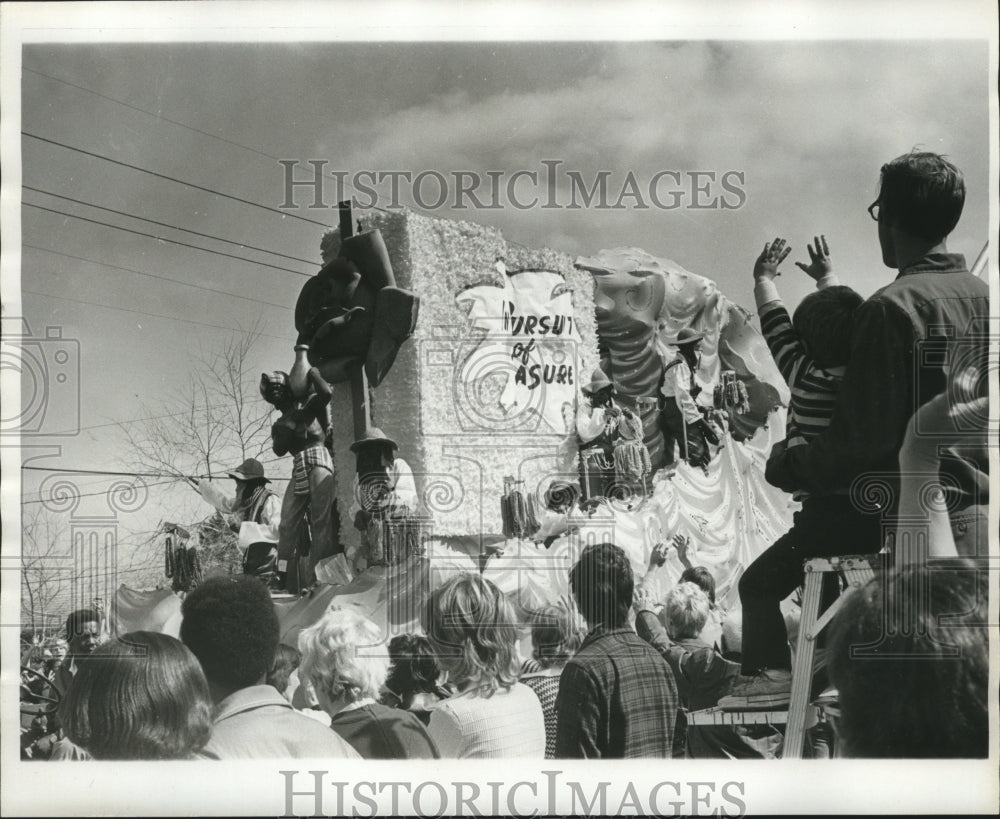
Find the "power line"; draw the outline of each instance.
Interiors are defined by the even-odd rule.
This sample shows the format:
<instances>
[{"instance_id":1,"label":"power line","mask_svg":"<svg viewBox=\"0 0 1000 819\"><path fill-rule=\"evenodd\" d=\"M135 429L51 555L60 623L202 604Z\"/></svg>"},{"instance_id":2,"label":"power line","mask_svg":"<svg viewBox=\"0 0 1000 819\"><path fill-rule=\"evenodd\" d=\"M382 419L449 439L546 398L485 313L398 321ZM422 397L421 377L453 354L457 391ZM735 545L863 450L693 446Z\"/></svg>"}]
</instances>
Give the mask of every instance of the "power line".
<instances>
[{"instance_id":1,"label":"power line","mask_svg":"<svg viewBox=\"0 0 1000 819\"><path fill-rule=\"evenodd\" d=\"M87 258L30 244L24 242L24 247L112 269L128 272L142 276L165 281L229 297L287 310L293 310L291 306L274 303L248 297L222 290L208 287L163 276L116 265Z\"/></svg>"},{"instance_id":2,"label":"power line","mask_svg":"<svg viewBox=\"0 0 1000 819\"><path fill-rule=\"evenodd\" d=\"M20 292L51 298L113 310L186 323L232 332L241 332L240 328L234 328L172 316L151 313L143 311L73 298L22 288ZM259 335L286 341L286 337L263 333Z\"/></svg>"},{"instance_id":3,"label":"power line","mask_svg":"<svg viewBox=\"0 0 1000 819\"><path fill-rule=\"evenodd\" d=\"M56 467L34 466L22 465L20 469L28 471L37 471L52 472L74 474L86 474L116 476L133 477L149 477L179 479L186 477L210 477L205 475L191 476L187 476L165 473L145 473L126 471L117 471L86 469L63 467Z\"/></svg>"},{"instance_id":4,"label":"power line","mask_svg":"<svg viewBox=\"0 0 1000 819\"><path fill-rule=\"evenodd\" d=\"M140 216L128 212L115 209L45 190L22 184L23 189L104 211L129 218L172 229L236 246L245 249L253 250L308 264L316 264L315 260L308 260L237 241L228 239Z\"/></svg>"},{"instance_id":5,"label":"power line","mask_svg":"<svg viewBox=\"0 0 1000 819\"><path fill-rule=\"evenodd\" d=\"M58 499L46 498L39 498L20 502L22 506L41 503L58 503ZM161 481L156 483L146 484L134 484L129 488L150 488L156 486L161 486L174 481ZM95 496L105 496L109 493L106 491L87 493L75 494L73 498L79 498Z\"/></svg>"},{"instance_id":6,"label":"power line","mask_svg":"<svg viewBox=\"0 0 1000 819\"><path fill-rule=\"evenodd\" d=\"M199 185L103 155L47 138L25 131L21 131L22 135L31 138L128 168L195 189L255 207L285 217L289 217L326 228L330 228L329 224L288 212L240 197Z\"/></svg>"},{"instance_id":7,"label":"power line","mask_svg":"<svg viewBox=\"0 0 1000 819\"><path fill-rule=\"evenodd\" d=\"M306 273L256 260L248 259L244 257L183 242L154 234L147 233L63 211L31 203L23 202L25 206L63 216L118 230L140 236L185 247L274 269L291 273L308 278L313 274Z\"/></svg>"}]
</instances>

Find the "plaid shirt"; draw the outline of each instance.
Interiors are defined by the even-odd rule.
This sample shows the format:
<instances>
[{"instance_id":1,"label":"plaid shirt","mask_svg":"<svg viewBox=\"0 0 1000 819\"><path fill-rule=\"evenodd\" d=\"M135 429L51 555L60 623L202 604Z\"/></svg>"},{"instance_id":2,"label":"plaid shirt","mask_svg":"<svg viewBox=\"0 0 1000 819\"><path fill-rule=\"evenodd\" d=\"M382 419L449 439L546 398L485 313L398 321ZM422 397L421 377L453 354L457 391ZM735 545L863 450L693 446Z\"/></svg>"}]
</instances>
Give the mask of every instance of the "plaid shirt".
<instances>
[{"instance_id":1,"label":"plaid shirt","mask_svg":"<svg viewBox=\"0 0 1000 819\"><path fill-rule=\"evenodd\" d=\"M321 443L307 448L293 456L293 495L310 495L309 472L314 467L324 467L333 472L333 463L329 451Z\"/></svg>"},{"instance_id":2,"label":"plaid shirt","mask_svg":"<svg viewBox=\"0 0 1000 819\"><path fill-rule=\"evenodd\" d=\"M599 626L590 632L577 654L571 659L562 672L556 704L557 717L556 758L670 758L679 705L678 690L671 670L661 655L629 628L607 629Z\"/></svg>"}]
</instances>

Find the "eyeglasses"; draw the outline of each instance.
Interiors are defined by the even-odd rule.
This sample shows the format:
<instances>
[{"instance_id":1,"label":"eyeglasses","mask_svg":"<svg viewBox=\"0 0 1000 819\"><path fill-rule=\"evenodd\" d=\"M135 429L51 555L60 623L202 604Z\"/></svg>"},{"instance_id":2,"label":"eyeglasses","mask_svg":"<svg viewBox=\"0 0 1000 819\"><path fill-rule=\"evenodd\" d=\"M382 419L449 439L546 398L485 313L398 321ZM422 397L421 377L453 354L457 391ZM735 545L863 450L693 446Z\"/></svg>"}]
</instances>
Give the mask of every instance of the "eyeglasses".
<instances>
[{"instance_id":1,"label":"eyeglasses","mask_svg":"<svg viewBox=\"0 0 1000 819\"><path fill-rule=\"evenodd\" d=\"M880 213L880 201L876 201L870 205L867 210L872 219L877 222L879 221Z\"/></svg>"}]
</instances>

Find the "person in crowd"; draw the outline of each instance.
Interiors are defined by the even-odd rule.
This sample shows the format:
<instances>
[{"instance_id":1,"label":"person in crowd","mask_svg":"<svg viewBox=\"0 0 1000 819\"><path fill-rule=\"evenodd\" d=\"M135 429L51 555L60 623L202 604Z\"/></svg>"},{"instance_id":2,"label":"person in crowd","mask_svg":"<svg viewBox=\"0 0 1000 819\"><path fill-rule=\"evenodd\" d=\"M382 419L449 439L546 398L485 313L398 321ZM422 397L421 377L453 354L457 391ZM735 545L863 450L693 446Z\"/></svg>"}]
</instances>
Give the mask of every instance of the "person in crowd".
<instances>
[{"instance_id":1,"label":"person in crowd","mask_svg":"<svg viewBox=\"0 0 1000 819\"><path fill-rule=\"evenodd\" d=\"M101 643L100 613L95 609L76 609L68 615L66 622L66 638L68 646L67 656L53 677L53 684L61 695L65 695L80 668L87 662Z\"/></svg>"},{"instance_id":2,"label":"person in crowd","mask_svg":"<svg viewBox=\"0 0 1000 819\"><path fill-rule=\"evenodd\" d=\"M405 709L418 717L425 726L429 724L431 713L438 703L452 694L440 681L442 673L427 637L415 634L399 634L389 641L389 654L390 666L383 688L382 702L393 707Z\"/></svg>"},{"instance_id":3,"label":"person in crowd","mask_svg":"<svg viewBox=\"0 0 1000 819\"><path fill-rule=\"evenodd\" d=\"M555 757L557 725L556 702L562 670L581 644L586 633L586 626L570 601L561 601L557 604L550 604L532 612L529 617L533 650L531 654L537 667L529 671L522 671L521 681L535 692L542 707L545 724L546 740L545 757L550 759Z\"/></svg>"},{"instance_id":4,"label":"person in crowd","mask_svg":"<svg viewBox=\"0 0 1000 819\"><path fill-rule=\"evenodd\" d=\"M996 693L989 685L988 572L957 561L944 568L910 565L879 576L851 595L834 619L831 646L831 675L839 693L840 715L837 725L845 756L875 758L986 758L989 753L989 709Z\"/></svg>"},{"instance_id":5,"label":"person in crowd","mask_svg":"<svg viewBox=\"0 0 1000 819\"><path fill-rule=\"evenodd\" d=\"M810 264L797 263L816 283L817 291L804 298L791 318L777 290L778 267L791 251L783 238L766 243L754 266L755 296L765 340L790 391L785 440L778 446L783 449L804 446L830 425L840 387L848 370L855 316L863 300L853 289L842 286L832 268L826 236L817 236L809 247ZM848 492L813 494L799 490L793 495L803 506L793 517L793 526L746 569L738 585L745 618L754 624L745 637L743 672L746 677L721 704L726 708L782 707L790 697L791 659L788 636L781 624L779 605L802 581L802 561L807 558L856 552L856 538L870 537L870 529L879 522L871 516L858 518ZM836 595L836 577L832 575L824 581L829 586L824 597L827 606Z\"/></svg>"},{"instance_id":6,"label":"person in crowd","mask_svg":"<svg viewBox=\"0 0 1000 819\"><path fill-rule=\"evenodd\" d=\"M376 700L389 669L380 628L375 623L354 611L330 608L319 621L301 632L298 641L302 657L301 674L312 682L320 705L331 717L331 727L365 759L398 759L439 758L437 748L421 721L413 714L381 704Z\"/></svg>"},{"instance_id":7,"label":"person in crowd","mask_svg":"<svg viewBox=\"0 0 1000 819\"><path fill-rule=\"evenodd\" d=\"M610 543L588 545L570 572L570 587L577 606L590 629L581 646L562 671L556 705L557 717L556 758L602 758L671 757L679 703L677 685L668 663L628 626L635 582L629 561L622 548Z\"/></svg>"},{"instance_id":8,"label":"person in crowd","mask_svg":"<svg viewBox=\"0 0 1000 819\"><path fill-rule=\"evenodd\" d=\"M249 458L227 475L234 480L236 488L234 496L230 496L210 481L190 481L203 497L221 513L228 516L230 528L239 535L240 546L244 550L243 561L244 573L256 576L269 585L279 586L277 557L281 522L281 503L276 494L266 486L271 480L266 477L263 467L257 459Z\"/></svg>"},{"instance_id":9,"label":"person in crowd","mask_svg":"<svg viewBox=\"0 0 1000 819\"><path fill-rule=\"evenodd\" d=\"M191 650L203 668L215 706L212 737L202 751L205 756L222 759L253 758L267 759L296 758L357 758L356 751L337 734L316 721L298 713L277 690L265 682L279 642L279 623L268 589L256 579L243 575L208 578L187 595L182 605L181 639Z\"/></svg>"},{"instance_id":10,"label":"person in crowd","mask_svg":"<svg viewBox=\"0 0 1000 819\"><path fill-rule=\"evenodd\" d=\"M949 368L946 389L919 408L908 424L899 456L901 487L898 523L895 535L897 565L909 562L921 564L928 558L985 558L989 552L988 505L989 477L983 468L988 462L988 441L989 415L987 347L982 345L974 350L965 350ZM952 515L950 511L953 489L941 479L942 452L965 460L976 480L975 502Z\"/></svg>"},{"instance_id":11,"label":"person in crowd","mask_svg":"<svg viewBox=\"0 0 1000 819\"><path fill-rule=\"evenodd\" d=\"M211 732L211 704L206 680L200 665L191 652L176 638L155 632L135 631L96 647L87 663L81 665L59 709L60 719L67 738L98 760L165 760L194 758L207 742Z\"/></svg>"},{"instance_id":12,"label":"person in crowd","mask_svg":"<svg viewBox=\"0 0 1000 819\"><path fill-rule=\"evenodd\" d=\"M836 540L830 547L860 553L878 553L895 518L899 496L899 452L909 421L916 409L945 388L945 365L951 349L986 345L986 339L975 335L989 317L988 284L969 273L962 255L948 253L946 239L961 218L966 188L960 171L942 156L927 152L910 152L882 166L879 194L868 210L877 224L883 264L899 272L895 279L862 304L854 314L850 361L830 425L806 444L773 452L764 474L769 482L781 489L825 496L846 494L854 500L825 535ZM744 606L744 671L783 667L788 650L772 604L766 604L764 617ZM953 489L953 514L980 503L986 464L950 454L941 460L940 475ZM775 686L790 688L786 670L783 681L758 677L758 682L773 696ZM795 560L798 583L801 579L801 555ZM793 560L781 571L790 578ZM873 486L888 487L888 491L869 491Z\"/></svg>"},{"instance_id":13,"label":"person in crowd","mask_svg":"<svg viewBox=\"0 0 1000 819\"><path fill-rule=\"evenodd\" d=\"M422 614L422 626L450 683L458 693L441 701L431 713L429 731L444 758L507 758L518 757L543 758L545 750L544 718L539 700L532 690L518 681L519 659L516 646L518 636L513 607L506 597L492 582L478 574L466 573L452 577L429 596Z\"/></svg>"},{"instance_id":14,"label":"person in crowd","mask_svg":"<svg viewBox=\"0 0 1000 819\"><path fill-rule=\"evenodd\" d=\"M709 444L718 446L720 439L718 430L708 421L695 401L702 389L695 381L695 375L700 365L700 347L705 335L685 326L680 330L674 343L678 352L664 369L660 389L664 398L663 407L659 417L660 428L664 438L665 452L669 461L674 463L675 442L681 459L692 465L707 468L711 458Z\"/></svg>"},{"instance_id":15,"label":"person in crowd","mask_svg":"<svg viewBox=\"0 0 1000 819\"><path fill-rule=\"evenodd\" d=\"M291 703L298 681L297 670L301 662L301 654L296 648L283 644L279 644L276 649L272 663L266 675L265 682L281 693Z\"/></svg>"},{"instance_id":16,"label":"person in crowd","mask_svg":"<svg viewBox=\"0 0 1000 819\"><path fill-rule=\"evenodd\" d=\"M674 674L682 706L688 710L700 710L716 706L720 698L728 694L739 675L739 664L725 659L718 647L708 644L701 636L710 615L711 603L703 589L690 582L680 582L670 590L665 601L666 629L654 613L653 599L642 586L635 591L636 632L666 658ZM761 758L758 749L744 741L743 737L730 726L690 726L682 715L677 727L678 741L675 745L685 745L685 753L690 758Z\"/></svg>"}]
</instances>

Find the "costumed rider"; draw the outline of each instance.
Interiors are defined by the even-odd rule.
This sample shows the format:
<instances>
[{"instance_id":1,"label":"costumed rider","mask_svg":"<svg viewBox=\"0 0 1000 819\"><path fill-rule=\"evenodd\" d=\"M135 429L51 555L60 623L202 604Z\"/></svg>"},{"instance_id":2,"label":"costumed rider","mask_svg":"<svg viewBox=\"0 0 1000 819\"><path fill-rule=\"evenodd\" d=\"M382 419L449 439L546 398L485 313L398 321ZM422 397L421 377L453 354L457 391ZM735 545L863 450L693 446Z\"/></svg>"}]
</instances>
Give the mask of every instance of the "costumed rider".
<instances>
[{"instance_id":1,"label":"costumed rider","mask_svg":"<svg viewBox=\"0 0 1000 819\"><path fill-rule=\"evenodd\" d=\"M354 502L349 512L354 521L355 528L361 532L362 548L352 559L354 571L359 572L368 567L393 564L406 557L394 552L387 541L388 528L405 529L417 507L417 495L413 473L406 461L396 456L398 445L377 427L369 427L361 439L354 442L349 449L355 453L357 466L353 489Z\"/></svg>"},{"instance_id":2,"label":"costumed rider","mask_svg":"<svg viewBox=\"0 0 1000 819\"><path fill-rule=\"evenodd\" d=\"M303 580L307 586L314 584L317 563L342 551L333 528L333 509L335 490L333 460L326 444L329 434L327 407L333 391L315 368L310 368L307 377L310 390L307 400L300 402L295 400L288 375L281 371L261 375L260 388L261 396L283 414L271 428L273 452L278 456L293 455L293 473L282 502L277 560L279 580L287 587L298 586L297 581L289 581L287 575L289 564L299 544L308 543L309 564ZM302 537L307 513L309 521L309 538Z\"/></svg>"},{"instance_id":3,"label":"costumed rider","mask_svg":"<svg viewBox=\"0 0 1000 819\"><path fill-rule=\"evenodd\" d=\"M238 534L238 542L243 554L243 570L245 574L255 575L270 586L277 586L277 560L281 512L281 504L276 494L266 487L270 480L265 476L263 466L255 459L251 458L246 460L237 468L227 473L235 482L235 493L232 497L208 480L191 481L205 500L214 506L216 510L226 516L231 529Z\"/></svg>"},{"instance_id":4,"label":"costumed rider","mask_svg":"<svg viewBox=\"0 0 1000 819\"><path fill-rule=\"evenodd\" d=\"M607 496L613 492L615 481L614 445L618 434L618 427L624 413L632 414L618 405L614 398L617 393L615 386L603 370L597 367L593 373L589 383L580 389L586 400L579 403L576 420L576 428L579 444L581 471L581 482L584 500L588 501Z\"/></svg>"},{"instance_id":5,"label":"costumed rider","mask_svg":"<svg viewBox=\"0 0 1000 819\"><path fill-rule=\"evenodd\" d=\"M720 438L718 431L705 417L706 408L702 409L695 401L702 390L693 377L700 364L700 347L704 335L690 328L682 328L679 332L675 343L678 351L674 359L667 364L662 377L661 392L665 400L660 416L661 431L663 435L668 462L674 462L674 442L679 447L679 458L706 470L711 458L709 444L718 445Z\"/></svg>"}]
</instances>

